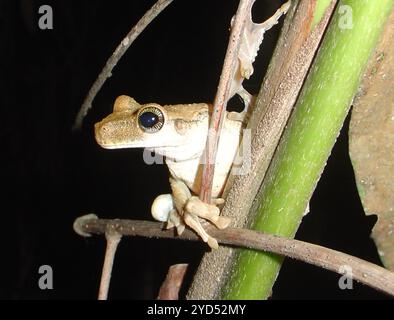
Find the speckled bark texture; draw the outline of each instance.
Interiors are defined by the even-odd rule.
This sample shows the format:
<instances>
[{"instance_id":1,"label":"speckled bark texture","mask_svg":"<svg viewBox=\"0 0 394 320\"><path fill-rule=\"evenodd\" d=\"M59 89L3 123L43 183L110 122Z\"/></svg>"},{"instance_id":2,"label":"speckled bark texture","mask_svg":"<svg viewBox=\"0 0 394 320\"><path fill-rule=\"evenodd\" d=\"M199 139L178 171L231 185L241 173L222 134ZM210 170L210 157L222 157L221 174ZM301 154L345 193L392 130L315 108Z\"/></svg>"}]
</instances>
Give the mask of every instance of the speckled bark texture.
<instances>
[{"instance_id":1,"label":"speckled bark texture","mask_svg":"<svg viewBox=\"0 0 394 320\"><path fill-rule=\"evenodd\" d=\"M369 59L377 43L393 5L394 0L341 0L339 3L301 92L266 175L261 190L257 196L255 209L256 213L251 228L259 231L293 238L296 232L339 133L358 88ZM223 297L227 299L266 299L271 293L272 288L280 269L282 260L280 256L243 249L238 258L231 277L226 286Z\"/></svg>"}]
</instances>

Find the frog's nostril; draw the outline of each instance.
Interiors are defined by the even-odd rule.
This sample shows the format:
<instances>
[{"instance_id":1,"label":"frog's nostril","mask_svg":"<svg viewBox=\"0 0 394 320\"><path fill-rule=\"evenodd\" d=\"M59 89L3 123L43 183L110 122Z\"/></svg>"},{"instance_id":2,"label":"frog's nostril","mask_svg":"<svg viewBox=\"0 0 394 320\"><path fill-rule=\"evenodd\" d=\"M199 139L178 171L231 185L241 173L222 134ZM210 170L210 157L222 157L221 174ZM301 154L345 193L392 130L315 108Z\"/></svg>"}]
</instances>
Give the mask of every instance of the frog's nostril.
<instances>
[{"instance_id":1,"label":"frog's nostril","mask_svg":"<svg viewBox=\"0 0 394 320\"><path fill-rule=\"evenodd\" d=\"M96 125L95 123L95 128L96 134L105 135L109 133L110 131L110 126L108 126L108 124L97 123Z\"/></svg>"}]
</instances>

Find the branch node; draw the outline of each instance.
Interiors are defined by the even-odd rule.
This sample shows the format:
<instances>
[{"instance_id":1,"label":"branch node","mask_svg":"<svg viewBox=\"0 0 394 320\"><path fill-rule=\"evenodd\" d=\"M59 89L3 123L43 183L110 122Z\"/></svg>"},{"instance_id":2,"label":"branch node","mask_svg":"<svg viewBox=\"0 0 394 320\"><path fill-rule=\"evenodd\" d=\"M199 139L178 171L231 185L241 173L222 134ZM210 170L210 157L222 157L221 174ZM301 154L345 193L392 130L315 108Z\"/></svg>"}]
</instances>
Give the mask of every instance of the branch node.
<instances>
[{"instance_id":1,"label":"branch node","mask_svg":"<svg viewBox=\"0 0 394 320\"><path fill-rule=\"evenodd\" d=\"M73 224L73 230L79 235L83 237L91 237L91 234L84 231L84 227L83 227L86 222L93 219L98 219L98 216L92 213L90 214L88 214L81 216L76 219L75 220Z\"/></svg>"}]
</instances>

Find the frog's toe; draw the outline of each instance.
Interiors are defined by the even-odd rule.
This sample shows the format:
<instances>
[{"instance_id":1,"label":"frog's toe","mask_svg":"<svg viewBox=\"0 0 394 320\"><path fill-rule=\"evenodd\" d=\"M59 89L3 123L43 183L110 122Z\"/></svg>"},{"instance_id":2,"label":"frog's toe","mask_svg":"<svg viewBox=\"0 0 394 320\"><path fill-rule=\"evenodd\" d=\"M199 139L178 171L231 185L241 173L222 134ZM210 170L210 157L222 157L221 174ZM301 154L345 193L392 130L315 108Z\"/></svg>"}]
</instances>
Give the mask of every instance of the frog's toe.
<instances>
[{"instance_id":1,"label":"frog's toe","mask_svg":"<svg viewBox=\"0 0 394 320\"><path fill-rule=\"evenodd\" d=\"M170 211L169 217L167 223L167 229L169 229L173 227L175 227L177 230L178 235L181 235L183 232L185 228L184 222L182 220L178 213L175 209L174 209Z\"/></svg>"},{"instance_id":2,"label":"frog's toe","mask_svg":"<svg viewBox=\"0 0 394 320\"><path fill-rule=\"evenodd\" d=\"M176 229L177 234L180 235L184 232L185 228L185 224L183 222L175 209L170 212L169 216L165 229L167 229L167 230L175 227Z\"/></svg>"},{"instance_id":3,"label":"frog's toe","mask_svg":"<svg viewBox=\"0 0 394 320\"><path fill-rule=\"evenodd\" d=\"M218 249L219 245L215 238L211 237L205 230L202 226L200 222L197 217L187 213L185 216L185 221L187 225L195 231L196 231L203 241L207 243L213 249Z\"/></svg>"},{"instance_id":4,"label":"frog's toe","mask_svg":"<svg viewBox=\"0 0 394 320\"><path fill-rule=\"evenodd\" d=\"M216 221L213 221L213 222L217 228L222 229L223 229L227 228L230 224L231 223L231 219L227 217L221 216L219 216Z\"/></svg>"},{"instance_id":5,"label":"frog's toe","mask_svg":"<svg viewBox=\"0 0 394 320\"><path fill-rule=\"evenodd\" d=\"M167 230L172 228L176 226L175 225L173 222L169 221L167 221L167 223L165 227L166 230L167 228Z\"/></svg>"},{"instance_id":6,"label":"frog's toe","mask_svg":"<svg viewBox=\"0 0 394 320\"><path fill-rule=\"evenodd\" d=\"M194 215L187 212L185 212L184 219L185 223L192 229L201 237L204 242L208 242L209 237L210 237L203 227L198 219L198 217Z\"/></svg>"},{"instance_id":7,"label":"frog's toe","mask_svg":"<svg viewBox=\"0 0 394 320\"><path fill-rule=\"evenodd\" d=\"M205 242L213 249L218 249L218 244L217 240L209 235L202 226L197 216L194 215L189 213L185 213L184 219L186 224L196 232L202 239Z\"/></svg>"},{"instance_id":8,"label":"frog's toe","mask_svg":"<svg viewBox=\"0 0 394 320\"><path fill-rule=\"evenodd\" d=\"M215 249L215 250L219 248L219 247L218 243L216 239L210 236L209 237L207 242L209 246L213 249Z\"/></svg>"},{"instance_id":9,"label":"frog's toe","mask_svg":"<svg viewBox=\"0 0 394 320\"><path fill-rule=\"evenodd\" d=\"M177 234L180 235L184 232L185 228L185 225L184 224L179 224L176 228L177 230Z\"/></svg>"},{"instance_id":10,"label":"frog's toe","mask_svg":"<svg viewBox=\"0 0 394 320\"><path fill-rule=\"evenodd\" d=\"M226 201L222 198L216 198L212 199L213 204L217 206L223 205L225 202Z\"/></svg>"}]
</instances>

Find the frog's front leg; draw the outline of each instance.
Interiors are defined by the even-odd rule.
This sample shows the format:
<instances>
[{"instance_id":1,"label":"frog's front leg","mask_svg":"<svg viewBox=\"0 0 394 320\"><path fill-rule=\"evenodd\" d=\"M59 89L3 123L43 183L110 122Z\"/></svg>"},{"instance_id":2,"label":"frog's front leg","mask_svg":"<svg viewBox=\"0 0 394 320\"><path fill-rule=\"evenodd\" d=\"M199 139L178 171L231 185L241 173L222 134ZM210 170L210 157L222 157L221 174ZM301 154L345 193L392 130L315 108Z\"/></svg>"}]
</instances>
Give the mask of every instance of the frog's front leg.
<instances>
[{"instance_id":1,"label":"frog's front leg","mask_svg":"<svg viewBox=\"0 0 394 320\"><path fill-rule=\"evenodd\" d=\"M222 229L227 227L231 221L229 218L220 216L220 210L216 205L223 203L223 199L216 199L214 205L204 203L196 197L192 195L185 183L180 180L170 178L170 182L173 194L172 195L162 195L157 197L152 205L152 214L155 219L161 221L167 221L167 229L174 226L177 228L178 234L181 234L184 228L184 224L188 225L191 228L211 247L216 249L218 245L217 241L207 233L201 224L199 217L203 218L210 221L219 228Z\"/></svg>"},{"instance_id":2,"label":"frog's front leg","mask_svg":"<svg viewBox=\"0 0 394 320\"><path fill-rule=\"evenodd\" d=\"M194 216L199 217L211 221L217 228L222 229L227 228L231 221L229 218L220 216L220 210L217 206L224 203L224 200L220 198L213 200L213 204L208 204L202 201L197 197L192 195L189 189L186 184L182 181L174 178L170 178L170 183L173 194L174 205L178 212L183 212L183 217L186 214L190 214Z\"/></svg>"},{"instance_id":3,"label":"frog's front leg","mask_svg":"<svg viewBox=\"0 0 394 320\"><path fill-rule=\"evenodd\" d=\"M197 215L188 212L185 208L188 201L187 194L183 192L182 187L178 189L176 183L174 195L168 194L159 195L154 201L151 208L152 215L156 220L167 223L166 228L169 229L173 227L176 227L178 235L182 234L186 224L195 231L201 237L203 241L208 243L210 247L217 249L218 248L218 244L216 240L208 234L202 226ZM188 190L189 196L191 196L190 192ZM175 202L177 205L175 208Z\"/></svg>"}]
</instances>

